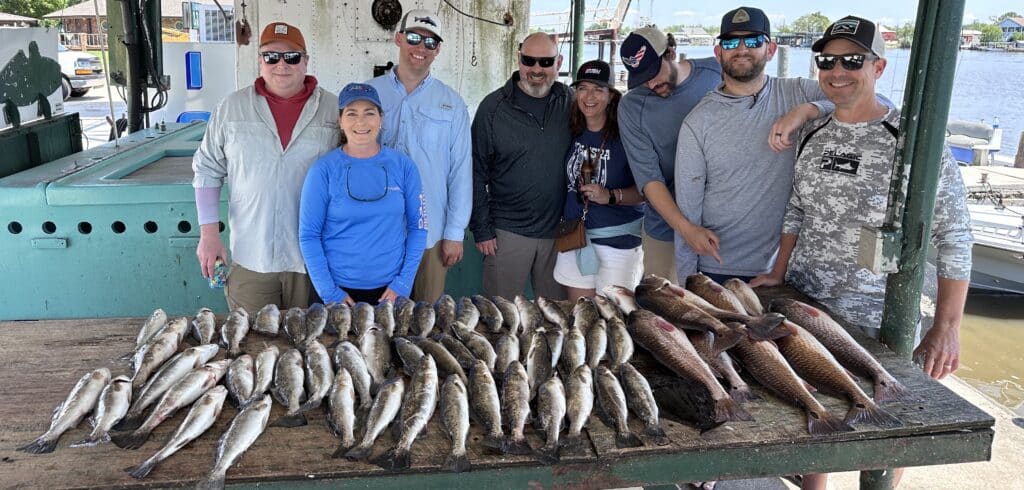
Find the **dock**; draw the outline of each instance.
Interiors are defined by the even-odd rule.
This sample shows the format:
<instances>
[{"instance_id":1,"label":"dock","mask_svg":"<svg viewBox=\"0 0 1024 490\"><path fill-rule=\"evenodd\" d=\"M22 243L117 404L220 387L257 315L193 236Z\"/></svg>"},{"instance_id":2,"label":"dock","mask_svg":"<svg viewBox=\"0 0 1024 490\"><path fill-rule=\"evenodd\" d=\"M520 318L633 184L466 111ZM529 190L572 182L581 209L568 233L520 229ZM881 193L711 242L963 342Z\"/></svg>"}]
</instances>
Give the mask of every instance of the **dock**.
<instances>
[{"instance_id":1,"label":"dock","mask_svg":"<svg viewBox=\"0 0 1024 490\"><path fill-rule=\"evenodd\" d=\"M1002 198L1006 205L1024 201L1024 168L1020 168L1000 166L965 166L960 168L963 179L968 192L969 199Z\"/></svg>"}]
</instances>

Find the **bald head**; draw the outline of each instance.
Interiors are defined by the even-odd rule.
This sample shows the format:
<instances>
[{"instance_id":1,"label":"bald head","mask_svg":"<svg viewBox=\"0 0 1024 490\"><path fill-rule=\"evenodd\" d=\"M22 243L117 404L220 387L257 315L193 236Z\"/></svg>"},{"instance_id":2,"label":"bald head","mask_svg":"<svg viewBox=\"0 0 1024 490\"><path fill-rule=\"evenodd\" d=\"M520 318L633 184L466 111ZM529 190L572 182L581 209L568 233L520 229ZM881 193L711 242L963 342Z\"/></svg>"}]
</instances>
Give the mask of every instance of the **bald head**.
<instances>
[{"instance_id":1,"label":"bald head","mask_svg":"<svg viewBox=\"0 0 1024 490\"><path fill-rule=\"evenodd\" d=\"M562 59L558 52L558 47L553 36L538 31L526 37L520 47L519 71L520 79L518 84L521 90L531 97L540 98L546 97L557 80Z\"/></svg>"},{"instance_id":2,"label":"bald head","mask_svg":"<svg viewBox=\"0 0 1024 490\"><path fill-rule=\"evenodd\" d=\"M547 49L553 52L557 52L557 43L553 35L542 32L535 32L526 37L521 44L521 51L525 51L528 47L533 48Z\"/></svg>"}]
</instances>

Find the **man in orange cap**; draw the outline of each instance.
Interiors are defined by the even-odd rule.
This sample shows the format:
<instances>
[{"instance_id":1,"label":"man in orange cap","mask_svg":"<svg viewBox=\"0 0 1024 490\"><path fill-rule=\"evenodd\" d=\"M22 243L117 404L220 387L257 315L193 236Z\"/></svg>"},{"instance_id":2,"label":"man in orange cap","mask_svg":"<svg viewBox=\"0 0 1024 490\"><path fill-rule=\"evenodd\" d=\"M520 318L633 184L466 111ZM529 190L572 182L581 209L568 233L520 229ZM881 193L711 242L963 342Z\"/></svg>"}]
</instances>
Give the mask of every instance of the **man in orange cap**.
<instances>
[{"instance_id":1,"label":"man in orange cap","mask_svg":"<svg viewBox=\"0 0 1024 490\"><path fill-rule=\"evenodd\" d=\"M272 22L263 29L260 39L258 58L260 76L254 83L227 96L212 114L206 133L193 159L195 196L201 233L197 253L203 276L211 277L218 259L230 264L225 292L229 308L243 307L251 314L268 304L276 304L283 308L308 306L312 291L298 243L298 209L301 190L307 170L315 160L338 145L337 96L319 87L316 78L307 74L308 55L304 37L298 28L282 22ZM219 234L220 191L225 180L230 182L228 201L228 222L231 230L231 261Z\"/></svg>"}]
</instances>

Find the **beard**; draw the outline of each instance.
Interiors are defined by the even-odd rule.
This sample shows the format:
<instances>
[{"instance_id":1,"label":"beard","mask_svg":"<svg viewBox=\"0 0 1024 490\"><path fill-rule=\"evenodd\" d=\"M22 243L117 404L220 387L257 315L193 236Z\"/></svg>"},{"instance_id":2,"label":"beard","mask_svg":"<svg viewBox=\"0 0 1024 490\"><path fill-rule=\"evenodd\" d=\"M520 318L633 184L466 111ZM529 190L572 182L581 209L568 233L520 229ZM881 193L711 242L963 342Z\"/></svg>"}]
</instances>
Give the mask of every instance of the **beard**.
<instances>
[{"instance_id":1,"label":"beard","mask_svg":"<svg viewBox=\"0 0 1024 490\"><path fill-rule=\"evenodd\" d=\"M529 76L525 77L521 77L520 80L519 86L522 91L528 95L535 98L543 98L548 95L555 81L555 79L549 76L541 80L531 78Z\"/></svg>"},{"instance_id":2,"label":"beard","mask_svg":"<svg viewBox=\"0 0 1024 490\"><path fill-rule=\"evenodd\" d=\"M759 77L763 74L767 61L767 57L751 57L751 67L742 69L735 66L734 61L727 62L722 64L723 71L731 78L739 82L744 83L749 82Z\"/></svg>"},{"instance_id":3,"label":"beard","mask_svg":"<svg viewBox=\"0 0 1024 490\"><path fill-rule=\"evenodd\" d=\"M679 72L678 67L675 62L670 62L669 67L669 73L668 80L657 85L652 90L662 97L665 98L669 97L674 89L679 84Z\"/></svg>"}]
</instances>

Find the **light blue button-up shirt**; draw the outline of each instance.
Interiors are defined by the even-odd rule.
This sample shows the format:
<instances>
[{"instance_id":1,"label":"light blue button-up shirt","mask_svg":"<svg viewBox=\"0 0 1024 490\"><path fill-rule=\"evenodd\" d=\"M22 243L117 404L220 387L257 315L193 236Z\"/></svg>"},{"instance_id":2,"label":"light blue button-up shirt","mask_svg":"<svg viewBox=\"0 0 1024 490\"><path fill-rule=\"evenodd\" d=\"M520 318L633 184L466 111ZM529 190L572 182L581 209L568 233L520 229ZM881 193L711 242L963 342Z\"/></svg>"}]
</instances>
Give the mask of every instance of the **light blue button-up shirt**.
<instances>
[{"instance_id":1,"label":"light blue button-up shirt","mask_svg":"<svg viewBox=\"0 0 1024 490\"><path fill-rule=\"evenodd\" d=\"M431 248L442 239L462 242L472 208L472 165L470 123L467 107L462 97L442 82L429 75L409 95L396 75L397 65L392 71L367 82L377 90L383 105L384 123L380 138L382 144L405 153L417 164L422 181L422 188L426 198L428 231L426 247Z\"/></svg>"}]
</instances>

